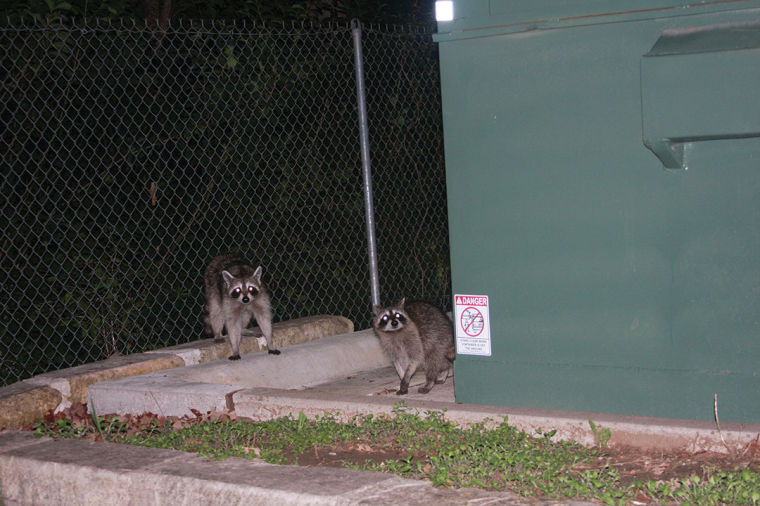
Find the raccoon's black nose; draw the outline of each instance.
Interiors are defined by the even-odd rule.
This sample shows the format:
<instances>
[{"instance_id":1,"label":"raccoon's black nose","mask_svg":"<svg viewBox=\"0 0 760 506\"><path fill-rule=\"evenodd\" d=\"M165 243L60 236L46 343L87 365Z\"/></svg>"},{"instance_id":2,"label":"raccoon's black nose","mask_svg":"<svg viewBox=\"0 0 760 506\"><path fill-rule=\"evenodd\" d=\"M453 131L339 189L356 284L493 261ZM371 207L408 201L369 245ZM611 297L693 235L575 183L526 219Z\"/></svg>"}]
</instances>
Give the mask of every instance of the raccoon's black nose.
<instances>
[{"instance_id":1,"label":"raccoon's black nose","mask_svg":"<svg viewBox=\"0 0 760 506\"><path fill-rule=\"evenodd\" d=\"M398 321L396 320L392 320L391 322L391 326L394 328L398 326Z\"/></svg>"},{"instance_id":2,"label":"raccoon's black nose","mask_svg":"<svg viewBox=\"0 0 760 506\"><path fill-rule=\"evenodd\" d=\"M250 298L247 296L243 296L241 300L242 303L246 304L250 302Z\"/></svg>"}]
</instances>

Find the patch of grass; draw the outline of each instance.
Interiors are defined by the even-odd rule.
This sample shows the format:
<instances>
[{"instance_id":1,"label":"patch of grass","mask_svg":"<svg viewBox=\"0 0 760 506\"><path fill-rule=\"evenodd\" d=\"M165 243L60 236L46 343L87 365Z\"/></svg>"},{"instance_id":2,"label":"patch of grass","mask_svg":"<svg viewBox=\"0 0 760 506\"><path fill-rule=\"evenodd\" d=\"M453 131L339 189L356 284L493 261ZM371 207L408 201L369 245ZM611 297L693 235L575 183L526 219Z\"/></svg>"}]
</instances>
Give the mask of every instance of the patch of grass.
<instances>
[{"instance_id":1,"label":"patch of grass","mask_svg":"<svg viewBox=\"0 0 760 506\"><path fill-rule=\"evenodd\" d=\"M715 470L708 479L701 479L697 476L669 482L648 482L642 486L650 496L659 498L666 502L701 504L760 504L760 475L745 468L731 472Z\"/></svg>"},{"instance_id":2,"label":"patch of grass","mask_svg":"<svg viewBox=\"0 0 760 506\"><path fill-rule=\"evenodd\" d=\"M611 438L611 430L608 428L598 427L593 420L589 419L588 422L590 427L598 446L603 449L607 447L608 443Z\"/></svg>"},{"instance_id":3,"label":"patch of grass","mask_svg":"<svg viewBox=\"0 0 760 506\"><path fill-rule=\"evenodd\" d=\"M230 457L259 458L274 464L336 465L359 469L389 472L408 478L425 479L440 487L478 487L491 490L509 490L523 495L559 499L593 500L612 505L635 501L671 503L716 504L760 504L760 474L747 468L730 471L713 470L707 475L654 481L622 483L619 469L605 462L599 447L590 449L573 442L552 441L555 431L530 435L508 425L508 419L492 428L481 423L462 428L446 420L443 412L410 413L402 404L389 416L358 416L348 423L339 423L330 413L312 420L302 414L255 423L229 418L167 419L149 415L136 418L83 416L77 419L50 418L35 425L36 435L43 436L99 439L148 447L171 448L218 459ZM598 427L595 433L600 448L608 441Z\"/></svg>"}]
</instances>

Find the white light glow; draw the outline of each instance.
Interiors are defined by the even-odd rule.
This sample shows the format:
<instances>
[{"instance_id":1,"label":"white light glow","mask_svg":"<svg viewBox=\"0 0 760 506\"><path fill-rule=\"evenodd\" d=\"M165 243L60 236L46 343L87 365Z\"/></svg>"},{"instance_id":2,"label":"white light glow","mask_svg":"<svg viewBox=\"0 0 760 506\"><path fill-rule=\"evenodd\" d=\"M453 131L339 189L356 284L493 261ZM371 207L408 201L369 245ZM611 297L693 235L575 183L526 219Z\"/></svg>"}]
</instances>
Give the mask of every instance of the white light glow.
<instances>
[{"instance_id":1,"label":"white light glow","mask_svg":"<svg viewBox=\"0 0 760 506\"><path fill-rule=\"evenodd\" d=\"M441 21L452 21L454 18L454 13L453 0L437 0L435 3L436 20L440 22Z\"/></svg>"}]
</instances>

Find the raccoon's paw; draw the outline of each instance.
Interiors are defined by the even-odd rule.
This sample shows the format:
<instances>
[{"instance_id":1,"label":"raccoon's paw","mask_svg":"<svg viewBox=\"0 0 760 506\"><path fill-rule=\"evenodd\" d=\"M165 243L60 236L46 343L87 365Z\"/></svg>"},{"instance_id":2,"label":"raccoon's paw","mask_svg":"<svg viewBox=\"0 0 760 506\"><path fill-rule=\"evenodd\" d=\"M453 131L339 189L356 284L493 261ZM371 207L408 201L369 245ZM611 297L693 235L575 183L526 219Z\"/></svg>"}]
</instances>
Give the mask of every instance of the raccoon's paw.
<instances>
[{"instance_id":1,"label":"raccoon's paw","mask_svg":"<svg viewBox=\"0 0 760 506\"><path fill-rule=\"evenodd\" d=\"M227 359L232 360L240 360L241 358L239 354L234 354Z\"/></svg>"},{"instance_id":2,"label":"raccoon's paw","mask_svg":"<svg viewBox=\"0 0 760 506\"><path fill-rule=\"evenodd\" d=\"M408 389L404 388L406 389L399 389L396 393L396 395L406 395L408 393Z\"/></svg>"},{"instance_id":3,"label":"raccoon's paw","mask_svg":"<svg viewBox=\"0 0 760 506\"><path fill-rule=\"evenodd\" d=\"M445 380L439 380L437 379L433 382L436 384L441 384L445 383Z\"/></svg>"},{"instance_id":4,"label":"raccoon's paw","mask_svg":"<svg viewBox=\"0 0 760 506\"><path fill-rule=\"evenodd\" d=\"M426 386L422 386L417 389L418 393L426 394L426 393L430 392L432 388L424 387Z\"/></svg>"},{"instance_id":5,"label":"raccoon's paw","mask_svg":"<svg viewBox=\"0 0 760 506\"><path fill-rule=\"evenodd\" d=\"M268 350L268 353L272 355L279 355L281 353L280 350L276 349L270 349L272 350Z\"/></svg>"}]
</instances>

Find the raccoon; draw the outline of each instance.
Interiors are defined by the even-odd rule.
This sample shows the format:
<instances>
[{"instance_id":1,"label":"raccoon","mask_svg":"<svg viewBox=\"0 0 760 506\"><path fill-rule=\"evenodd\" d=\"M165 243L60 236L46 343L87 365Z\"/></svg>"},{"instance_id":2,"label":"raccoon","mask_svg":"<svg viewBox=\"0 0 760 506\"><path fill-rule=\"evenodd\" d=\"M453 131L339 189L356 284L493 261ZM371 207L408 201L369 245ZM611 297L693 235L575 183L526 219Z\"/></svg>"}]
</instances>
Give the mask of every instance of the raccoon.
<instances>
[{"instance_id":1,"label":"raccoon","mask_svg":"<svg viewBox=\"0 0 760 506\"><path fill-rule=\"evenodd\" d=\"M428 393L432 388L434 383L439 384L444 383L451 371L455 357L454 337L451 321L440 309L428 303L415 301L405 304L405 297L397 305L385 308L375 305L374 312L373 328L382 346L391 359L401 381L397 395L408 394L409 381L420 365L424 365L426 380L425 385L418 388L419 393Z\"/></svg>"},{"instance_id":2,"label":"raccoon","mask_svg":"<svg viewBox=\"0 0 760 506\"><path fill-rule=\"evenodd\" d=\"M262 267L253 268L251 264L237 253L217 255L210 263L204 272L204 281L206 297L206 314L204 318L206 333L212 335L216 341L222 341L222 329L225 328L232 350L231 360L240 360L239 349L242 331L254 317L265 338L269 354L279 355L280 351L274 348L272 336L272 315L270 297L261 280Z\"/></svg>"}]
</instances>

